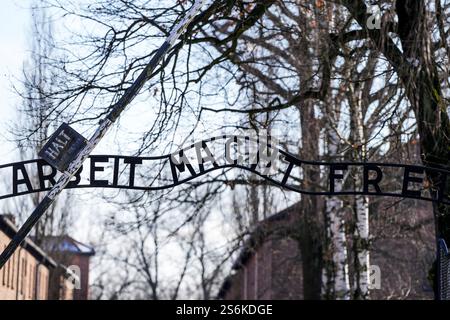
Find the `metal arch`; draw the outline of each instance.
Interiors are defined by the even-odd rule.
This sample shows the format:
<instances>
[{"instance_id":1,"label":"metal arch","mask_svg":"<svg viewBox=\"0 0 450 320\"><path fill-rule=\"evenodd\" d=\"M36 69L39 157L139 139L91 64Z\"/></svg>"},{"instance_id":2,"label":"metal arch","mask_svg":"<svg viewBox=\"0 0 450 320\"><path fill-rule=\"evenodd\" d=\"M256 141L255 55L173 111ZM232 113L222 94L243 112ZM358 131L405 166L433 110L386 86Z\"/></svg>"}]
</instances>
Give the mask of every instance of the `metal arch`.
<instances>
[{"instance_id":1,"label":"metal arch","mask_svg":"<svg viewBox=\"0 0 450 320\"><path fill-rule=\"evenodd\" d=\"M70 183L67 188L110 188L149 191L169 189L190 181L213 171L226 168L236 168L245 170L258 175L273 184L286 189L303 194L328 196L333 195L358 195L381 196L408 198L450 204L450 195L446 195L438 197L419 195L412 192L386 192L381 190L369 191L369 189L360 191L352 190L335 191L334 189L323 187L322 190L306 190L297 185L288 184L287 181L291 174L292 167L306 165L327 167L330 173L332 169L355 166L367 170L386 168L396 168L404 171L440 174L445 182L450 178L450 171L440 168L428 167L420 165L409 165L394 163L364 162L340 162L336 163L332 162L312 161L300 159L293 155L278 148L274 148L271 144L267 144L267 147L278 152L282 161L289 164L283 175L283 179L278 179L260 172L257 165L244 165L236 163L227 163L213 166L209 168L201 170L192 170L188 176L182 179L179 179L173 176L171 181L164 180L164 184L156 186L152 184L141 185L137 185L133 183L125 184L119 184L117 179L112 179L114 183L96 183L95 180L88 183ZM171 157L175 155L182 155L187 153L200 145L202 146L212 142L216 142L222 139L233 139L242 138L243 136L224 135L224 136L209 138L181 149L174 153L155 157L135 157L115 155L95 155L89 156L90 160L99 158L114 159L114 162L124 159L131 163L137 163L141 164L145 161L154 161L160 164L170 166ZM8 194L0 194L0 200L16 196L45 191L49 190L53 187L28 188L24 191L19 191L16 185L17 181L13 181L13 192ZM41 159L37 159L0 165L0 170L5 168L12 167L13 171L23 167L26 164L31 164L36 163L39 167L44 165L51 166ZM245 136L245 139L250 140L257 141L257 140ZM412 182L414 182L414 177L410 177ZM40 181L39 186L45 185Z\"/></svg>"}]
</instances>

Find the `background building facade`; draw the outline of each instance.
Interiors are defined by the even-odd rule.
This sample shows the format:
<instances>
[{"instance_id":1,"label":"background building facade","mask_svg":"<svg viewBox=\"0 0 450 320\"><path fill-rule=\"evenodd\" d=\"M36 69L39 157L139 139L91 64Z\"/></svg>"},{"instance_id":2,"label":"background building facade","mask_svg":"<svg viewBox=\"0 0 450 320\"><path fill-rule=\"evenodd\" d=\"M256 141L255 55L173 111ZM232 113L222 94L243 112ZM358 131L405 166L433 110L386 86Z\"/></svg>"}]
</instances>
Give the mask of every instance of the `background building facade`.
<instances>
[{"instance_id":1,"label":"background building facade","mask_svg":"<svg viewBox=\"0 0 450 320\"><path fill-rule=\"evenodd\" d=\"M79 242L68 236L61 237L50 237L46 238L43 245L39 246L29 238L26 239L0 271L0 300L87 300L89 296L89 259L95 253L92 248ZM4 250L18 230L11 215L0 215L0 249Z\"/></svg>"}]
</instances>

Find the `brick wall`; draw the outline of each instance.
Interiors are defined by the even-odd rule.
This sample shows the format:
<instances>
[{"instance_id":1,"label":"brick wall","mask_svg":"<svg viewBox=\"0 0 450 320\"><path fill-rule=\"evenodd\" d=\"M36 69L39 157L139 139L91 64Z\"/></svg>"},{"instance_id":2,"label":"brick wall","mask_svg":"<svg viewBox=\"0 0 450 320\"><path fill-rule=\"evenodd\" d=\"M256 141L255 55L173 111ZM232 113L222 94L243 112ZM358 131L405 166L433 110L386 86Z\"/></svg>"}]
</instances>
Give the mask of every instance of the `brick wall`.
<instances>
[{"instance_id":1,"label":"brick wall","mask_svg":"<svg viewBox=\"0 0 450 320\"><path fill-rule=\"evenodd\" d=\"M0 271L0 300L29 300L33 299L44 300L48 298L49 269L44 265L40 264L34 256L24 248L20 247L9 260L5 266ZM0 230L0 246L1 250L5 249L10 240L10 238Z\"/></svg>"},{"instance_id":2,"label":"brick wall","mask_svg":"<svg viewBox=\"0 0 450 320\"><path fill-rule=\"evenodd\" d=\"M300 256L297 243L291 239L287 238L282 239L270 238L250 252L248 257L243 263L228 280L228 288L223 298L226 300L259 300L282 299L303 299L302 286L302 273Z\"/></svg>"}]
</instances>

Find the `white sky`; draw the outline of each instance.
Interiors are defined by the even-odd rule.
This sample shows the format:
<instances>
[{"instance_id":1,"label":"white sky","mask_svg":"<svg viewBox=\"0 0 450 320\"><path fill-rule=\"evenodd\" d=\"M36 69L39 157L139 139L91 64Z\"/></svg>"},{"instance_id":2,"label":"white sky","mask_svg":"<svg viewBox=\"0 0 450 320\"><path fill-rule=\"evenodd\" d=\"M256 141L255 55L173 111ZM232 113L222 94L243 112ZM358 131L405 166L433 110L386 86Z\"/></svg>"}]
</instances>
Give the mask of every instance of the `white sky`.
<instances>
[{"instance_id":1,"label":"white sky","mask_svg":"<svg viewBox=\"0 0 450 320\"><path fill-rule=\"evenodd\" d=\"M28 43L31 27L31 19L30 0L8 0L1 3L2 7L0 11L0 37L1 41L0 54L0 144L0 163L3 164L21 160L19 153L14 144L10 141L12 137L8 131L12 123L18 116L17 110L22 100L14 90L14 86L20 89L21 85L22 67L24 62L30 53L30 47ZM89 236L89 228L85 228L90 219L85 219L89 211L78 205L79 209L77 213L78 223L73 229L73 236L82 241L88 240ZM6 203L0 203L0 213ZM85 192L79 192L82 197Z\"/></svg>"},{"instance_id":2,"label":"white sky","mask_svg":"<svg viewBox=\"0 0 450 320\"><path fill-rule=\"evenodd\" d=\"M0 37L1 41L0 54L0 130L0 159L0 163L4 163L16 160L18 160L18 153L14 150L15 146L7 140L10 136L7 132L10 123L16 116L16 109L20 102L18 95L13 90L13 86L20 86L19 78L20 80L22 66L28 50L26 40L28 36L29 22L28 0L10 0L6 1L2 1L2 7L0 11Z\"/></svg>"}]
</instances>

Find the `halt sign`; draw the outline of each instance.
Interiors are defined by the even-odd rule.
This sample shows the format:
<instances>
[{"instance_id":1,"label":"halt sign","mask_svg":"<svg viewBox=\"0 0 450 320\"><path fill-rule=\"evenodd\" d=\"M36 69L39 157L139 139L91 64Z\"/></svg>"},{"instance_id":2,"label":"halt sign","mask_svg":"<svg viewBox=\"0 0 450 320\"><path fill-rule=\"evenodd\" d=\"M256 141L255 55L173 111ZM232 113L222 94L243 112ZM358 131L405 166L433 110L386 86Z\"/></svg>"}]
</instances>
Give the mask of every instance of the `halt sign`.
<instances>
[{"instance_id":1,"label":"halt sign","mask_svg":"<svg viewBox=\"0 0 450 320\"><path fill-rule=\"evenodd\" d=\"M63 123L56 131L49 140L43 147L39 153L39 156L60 171L65 172L71 162L86 145L88 141L83 136L73 129L66 123Z\"/></svg>"}]
</instances>

